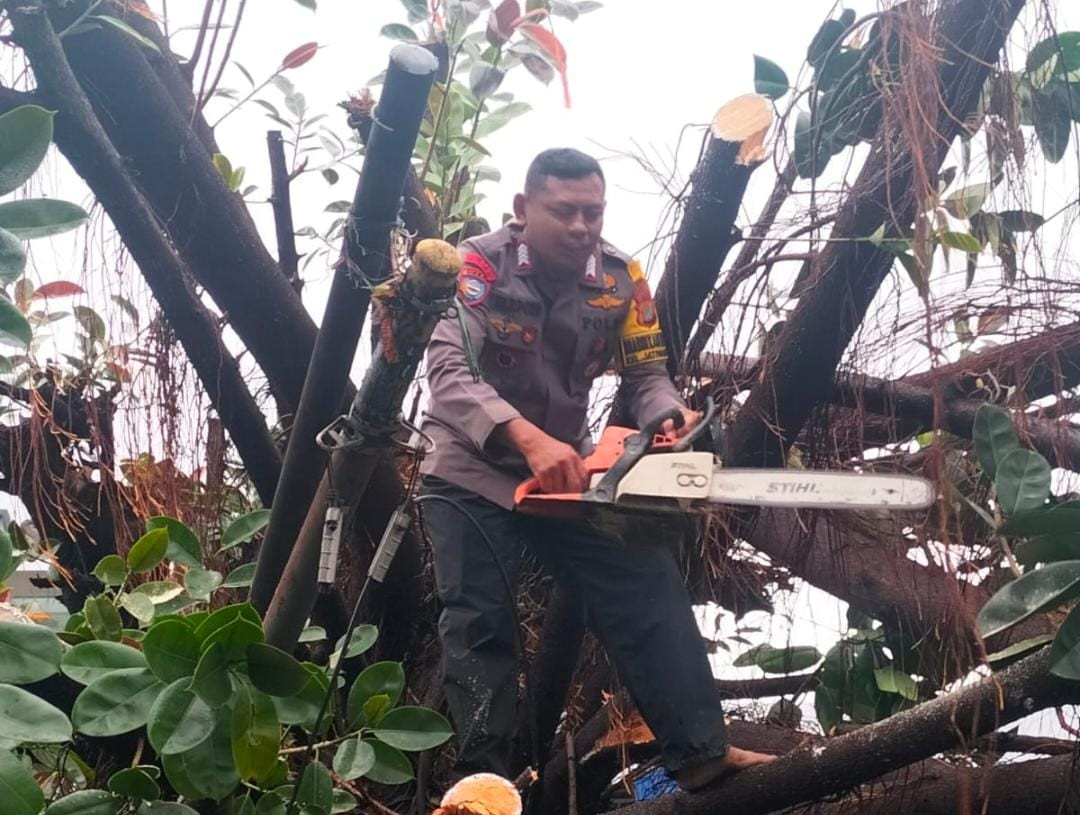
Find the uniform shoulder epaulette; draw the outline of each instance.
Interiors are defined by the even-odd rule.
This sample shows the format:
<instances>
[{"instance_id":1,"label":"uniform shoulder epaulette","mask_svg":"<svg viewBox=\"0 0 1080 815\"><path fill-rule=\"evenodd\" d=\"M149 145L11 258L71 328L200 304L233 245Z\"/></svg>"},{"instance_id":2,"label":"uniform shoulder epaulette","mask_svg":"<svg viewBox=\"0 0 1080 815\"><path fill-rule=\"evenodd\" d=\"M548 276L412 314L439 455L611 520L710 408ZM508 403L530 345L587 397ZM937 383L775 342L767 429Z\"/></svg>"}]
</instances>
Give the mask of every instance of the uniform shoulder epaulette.
<instances>
[{"instance_id":1,"label":"uniform shoulder epaulette","mask_svg":"<svg viewBox=\"0 0 1080 815\"><path fill-rule=\"evenodd\" d=\"M632 261L632 257L620 250L612 244L604 240L600 240L600 247L601 253L606 257L615 259L627 266Z\"/></svg>"}]
</instances>

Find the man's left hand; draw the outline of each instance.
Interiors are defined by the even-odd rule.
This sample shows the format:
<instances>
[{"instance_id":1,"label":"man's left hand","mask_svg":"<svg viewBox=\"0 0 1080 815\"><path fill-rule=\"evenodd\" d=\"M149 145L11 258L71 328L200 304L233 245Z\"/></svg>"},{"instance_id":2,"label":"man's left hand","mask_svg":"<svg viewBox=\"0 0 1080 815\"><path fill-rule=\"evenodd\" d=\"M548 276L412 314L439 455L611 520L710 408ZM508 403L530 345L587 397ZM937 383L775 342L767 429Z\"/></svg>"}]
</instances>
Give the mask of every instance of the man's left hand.
<instances>
[{"instance_id":1,"label":"man's left hand","mask_svg":"<svg viewBox=\"0 0 1080 815\"><path fill-rule=\"evenodd\" d=\"M703 413L686 408L681 408L683 422L681 427L676 428L674 421L670 419L664 422L661 427L661 432L668 435L674 434L678 439L688 434L700 421Z\"/></svg>"}]
</instances>

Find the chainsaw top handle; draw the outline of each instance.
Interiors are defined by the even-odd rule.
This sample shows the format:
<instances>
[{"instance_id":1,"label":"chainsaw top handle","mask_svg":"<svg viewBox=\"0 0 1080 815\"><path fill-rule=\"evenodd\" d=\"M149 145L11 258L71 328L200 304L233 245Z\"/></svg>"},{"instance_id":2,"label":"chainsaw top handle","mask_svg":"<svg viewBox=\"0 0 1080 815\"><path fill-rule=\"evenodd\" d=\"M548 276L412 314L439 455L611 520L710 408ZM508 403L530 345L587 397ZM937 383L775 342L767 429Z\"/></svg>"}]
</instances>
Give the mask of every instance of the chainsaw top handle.
<instances>
[{"instance_id":1,"label":"chainsaw top handle","mask_svg":"<svg viewBox=\"0 0 1080 815\"><path fill-rule=\"evenodd\" d=\"M661 428L668 420L672 421L676 429L681 428L685 421L681 408L671 408L650 421L635 434L628 436L624 441L623 453L604 475L596 485L582 496L582 501L602 502L606 503L614 501L618 485L632 467L654 448L657 436L661 435ZM673 443L663 445L673 452L680 452L688 449L699 436L707 430L716 410L715 403L709 398L706 405L705 414L696 426L687 434Z\"/></svg>"}]
</instances>

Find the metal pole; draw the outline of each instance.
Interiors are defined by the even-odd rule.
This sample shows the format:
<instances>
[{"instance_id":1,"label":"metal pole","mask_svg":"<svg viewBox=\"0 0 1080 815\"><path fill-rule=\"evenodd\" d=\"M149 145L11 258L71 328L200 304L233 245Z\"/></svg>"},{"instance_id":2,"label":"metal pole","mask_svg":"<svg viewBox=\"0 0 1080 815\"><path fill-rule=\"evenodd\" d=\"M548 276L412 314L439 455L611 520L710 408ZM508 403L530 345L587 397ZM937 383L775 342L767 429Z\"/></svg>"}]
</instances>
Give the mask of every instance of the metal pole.
<instances>
[{"instance_id":1,"label":"metal pole","mask_svg":"<svg viewBox=\"0 0 1080 815\"><path fill-rule=\"evenodd\" d=\"M320 438L320 443L333 452L335 500L349 504L364 492L376 463L401 427L400 408L435 326L454 298L460 260L455 248L440 240L425 240L418 244L412 265L404 277L390 282L375 295L382 312L381 339L375 357L364 378L349 415L337 419ZM286 651L293 649L316 600L323 519L330 497L326 479L322 481L301 532L265 616L264 625L268 642ZM377 582L382 582L401 535L386 535L369 571Z\"/></svg>"},{"instance_id":2,"label":"metal pole","mask_svg":"<svg viewBox=\"0 0 1080 815\"><path fill-rule=\"evenodd\" d=\"M253 605L263 613L268 607L318 485L326 461L314 439L339 411L368 305L371 287L389 276L389 239L397 220L403 186L437 66L435 56L416 45L399 45L392 50L384 87L346 231L343 259L336 269L327 306L309 365L273 502L267 532L259 553L250 596Z\"/></svg>"}]
</instances>

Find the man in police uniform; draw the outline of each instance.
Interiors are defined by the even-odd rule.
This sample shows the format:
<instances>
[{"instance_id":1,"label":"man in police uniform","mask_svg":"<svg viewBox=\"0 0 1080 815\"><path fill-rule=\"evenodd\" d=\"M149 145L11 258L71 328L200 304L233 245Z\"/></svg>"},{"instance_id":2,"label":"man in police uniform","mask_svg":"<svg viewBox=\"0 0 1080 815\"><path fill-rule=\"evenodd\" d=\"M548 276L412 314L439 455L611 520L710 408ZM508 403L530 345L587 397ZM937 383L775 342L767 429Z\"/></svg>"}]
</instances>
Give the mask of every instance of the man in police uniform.
<instances>
[{"instance_id":1,"label":"man in police uniform","mask_svg":"<svg viewBox=\"0 0 1080 815\"><path fill-rule=\"evenodd\" d=\"M428 347L427 367L431 403L423 427L437 445L423 465L423 490L458 501L484 527L510 580L515 582L523 543L578 602L660 745L665 764L683 787L694 788L726 773L770 758L729 746L720 702L690 602L671 552L664 546L623 547L585 529L512 513L514 489L531 474L546 492L582 492L588 487L582 457L592 449L586 416L591 382L614 362L634 416L642 424L673 406L684 412L683 434L700 419L684 406L668 376L657 313L640 265L601 239L606 187L597 161L573 149L541 152L528 169L524 193L514 197L515 220L498 231L463 242L459 295L463 320L441 320ZM439 596L444 606L439 624L446 695L459 741L458 773L488 771L508 776L518 687L513 612L498 566L466 517L441 501L425 507Z\"/></svg>"}]
</instances>

